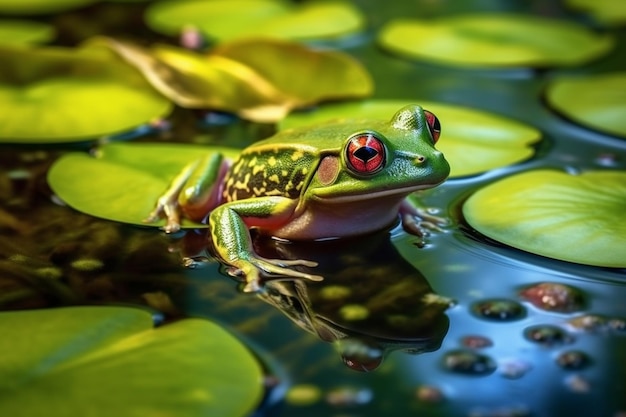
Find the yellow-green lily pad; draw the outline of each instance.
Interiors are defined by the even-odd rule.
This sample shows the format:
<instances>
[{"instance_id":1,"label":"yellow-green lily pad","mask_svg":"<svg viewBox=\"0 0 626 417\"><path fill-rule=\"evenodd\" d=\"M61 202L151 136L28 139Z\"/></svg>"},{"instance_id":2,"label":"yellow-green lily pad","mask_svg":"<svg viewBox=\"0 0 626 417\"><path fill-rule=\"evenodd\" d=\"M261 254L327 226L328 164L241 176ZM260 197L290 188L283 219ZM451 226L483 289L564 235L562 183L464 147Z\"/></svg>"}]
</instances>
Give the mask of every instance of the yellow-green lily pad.
<instances>
[{"instance_id":1,"label":"yellow-green lily pad","mask_svg":"<svg viewBox=\"0 0 626 417\"><path fill-rule=\"evenodd\" d=\"M615 72L603 74L571 77L563 76L555 79L547 86L546 99L550 106L566 117L584 126L606 133L626 137L626 72Z\"/></svg>"},{"instance_id":2,"label":"yellow-green lily pad","mask_svg":"<svg viewBox=\"0 0 626 417\"><path fill-rule=\"evenodd\" d=\"M60 417L89 416L94 417L175 416L198 417L207 415L241 417L252 415L259 405L263 392L263 371L255 356L234 336L216 324L203 319L188 319L154 328L151 313L126 307L72 307L52 309L0 313L0 325L3 330L0 346L3 353L0 359L0 416L51 416Z\"/></svg>"},{"instance_id":3,"label":"yellow-green lily pad","mask_svg":"<svg viewBox=\"0 0 626 417\"><path fill-rule=\"evenodd\" d=\"M94 3L99 0L0 0L0 13L16 15L36 15L56 13L78 8L84 6Z\"/></svg>"},{"instance_id":4,"label":"yellow-green lily pad","mask_svg":"<svg viewBox=\"0 0 626 417\"><path fill-rule=\"evenodd\" d=\"M565 0L564 3L572 9L582 11L592 16L595 20L610 26L622 24L626 22L626 2L619 0L596 0L592 1L586 0Z\"/></svg>"},{"instance_id":5,"label":"yellow-green lily pad","mask_svg":"<svg viewBox=\"0 0 626 417\"><path fill-rule=\"evenodd\" d=\"M4 104L0 115L0 141L27 143L78 141L122 132L132 129L168 114L172 107L171 102L155 91L137 71L106 50L93 48L44 48L0 46L2 69L0 73L0 103Z\"/></svg>"},{"instance_id":6,"label":"yellow-green lily pad","mask_svg":"<svg viewBox=\"0 0 626 417\"><path fill-rule=\"evenodd\" d=\"M626 171L590 171L576 175L554 170L535 170L508 177L479 189L464 204L462 210L467 222L480 233L497 241L528 252L564 261L597 266L626 268Z\"/></svg>"},{"instance_id":7,"label":"yellow-green lily pad","mask_svg":"<svg viewBox=\"0 0 626 417\"><path fill-rule=\"evenodd\" d=\"M5 44L32 44L48 42L54 38L56 34L53 26L45 23L34 21L11 19L0 20L0 43Z\"/></svg>"},{"instance_id":8,"label":"yellow-green lily pad","mask_svg":"<svg viewBox=\"0 0 626 417\"><path fill-rule=\"evenodd\" d=\"M369 74L358 61L346 54L336 51L318 51L306 46L289 41L261 39L234 41L222 44L208 54L199 53L181 48L165 45L156 45L149 49L116 40L102 38L91 42L107 45L140 70L156 89L182 107L211 109L235 113L244 118L260 122L274 122L281 119L294 108L310 106L324 100L364 97L372 93L373 83Z\"/></svg>"},{"instance_id":9,"label":"yellow-green lily pad","mask_svg":"<svg viewBox=\"0 0 626 417\"><path fill-rule=\"evenodd\" d=\"M536 128L508 118L480 110L442 103L417 100L416 103L434 113L440 119L442 131L441 136L436 147L443 152L451 167L451 177L457 177L473 175L526 160L534 154L533 145L541 139L541 133ZM356 102L324 105L313 111L297 113L293 113L280 123L280 129L321 123L334 119L361 119L365 118L388 119L400 108L411 103L407 101L393 100L367 100Z\"/></svg>"},{"instance_id":10,"label":"yellow-green lily pad","mask_svg":"<svg viewBox=\"0 0 626 417\"><path fill-rule=\"evenodd\" d=\"M237 149L193 145L169 144L111 143L100 148L95 157L84 153L70 153L63 156L53 164L48 174L48 182L57 196L72 208L92 216L129 224L159 227L165 225L164 221L147 224L143 221L153 209L155 204L174 178L186 164L198 159L211 152L220 152L231 159L239 153ZM207 226L184 219L182 226L188 228Z\"/></svg>"},{"instance_id":11,"label":"yellow-green lily pad","mask_svg":"<svg viewBox=\"0 0 626 417\"><path fill-rule=\"evenodd\" d=\"M347 1L306 1L297 5L290 1L280 0L173 0L157 2L146 11L146 23L156 31L170 35L177 35L186 27L194 27L210 38L222 41L236 38L255 37L267 37L297 40L310 40L335 39L361 31L365 25L365 18L359 10Z\"/></svg>"},{"instance_id":12,"label":"yellow-green lily pad","mask_svg":"<svg viewBox=\"0 0 626 417\"><path fill-rule=\"evenodd\" d=\"M406 57L425 60L440 64L468 67L576 66L599 57L610 51L614 45L614 38L607 34L598 34L578 24L571 22L528 15L496 13L483 13L450 16L437 19L423 20L397 19L390 22L381 29L377 40L382 48Z\"/></svg>"}]
</instances>

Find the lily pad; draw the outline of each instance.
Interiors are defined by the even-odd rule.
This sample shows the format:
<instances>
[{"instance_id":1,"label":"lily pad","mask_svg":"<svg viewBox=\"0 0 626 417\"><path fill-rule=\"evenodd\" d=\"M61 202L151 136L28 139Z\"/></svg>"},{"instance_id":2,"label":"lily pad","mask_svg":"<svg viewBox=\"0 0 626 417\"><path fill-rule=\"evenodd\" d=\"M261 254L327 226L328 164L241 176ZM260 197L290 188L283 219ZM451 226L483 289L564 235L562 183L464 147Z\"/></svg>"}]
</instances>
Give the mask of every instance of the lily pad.
<instances>
[{"instance_id":1,"label":"lily pad","mask_svg":"<svg viewBox=\"0 0 626 417\"><path fill-rule=\"evenodd\" d=\"M276 40L256 40L236 41L224 44L207 55L167 45L156 45L149 50L132 44L104 38L97 41L110 47L142 72L154 87L180 106L190 108L206 108L235 113L244 118L260 122L274 122L281 119L294 108L309 106L324 100L363 97L371 94L373 87L371 77L361 64L346 54L335 51L316 51L308 47L291 42Z\"/></svg>"},{"instance_id":2,"label":"lily pad","mask_svg":"<svg viewBox=\"0 0 626 417\"><path fill-rule=\"evenodd\" d=\"M24 20L8 20L0 20L0 43L5 44L28 44L43 43L52 40L55 36L55 30L53 26L40 22Z\"/></svg>"},{"instance_id":3,"label":"lily pad","mask_svg":"<svg viewBox=\"0 0 626 417\"><path fill-rule=\"evenodd\" d=\"M262 370L255 358L236 338L214 323L199 319L188 319L154 329L150 314L142 310L122 307L72 307L55 309L0 313L0 323L4 336L0 341L3 354L0 360L0 414L7 416L27 416L48 415L58 417L88 415L94 417L109 416L130 417L139 415L232 416L248 416L258 407L262 394Z\"/></svg>"},{"instance_id":4,"label":"lily pad","mask_svg":"<svg viewBox=\"0 0 626 417\"><path fill-rule=\"evenodd\" d=\"M536 254L565 261L596 266L626 268L626 224L624 217L626 210L626 171L591 171L576 175L553 170L535 170L511 176L484 187L473 194L463 205L463 213L468 223L483 235L513 247Z\"/></svg>"},{"instance_id":5,"label":"lily pad","mask_svg":"<svg viewBox=\"0 0 626 417\"><path fill-rule=\"evenodd\" d=\"M0 100L6 108L0 115L0 140L7 142L33 143L40 142L63 142L83 140L126 131L168 114L173 105L152 88L139 73L105 49L87 48L76 49L68 48L36 48L0 46L3 70L0 75Z\"/></svg>"},{"instance_id":6,"label":"lily pad","mask_svg":"<svg viewBox=\"0 0 626 417\"><path fill-rule=\"evenodd\" d=\"M451 167L451 177L457 177L473 175L526 160L534 154L533 144L540 140L541 134L537 129L517 121L491 113L470 108L435 102L417 100L415 102L432 112L439 118L442 126L441 140L437 144L437 148L443 152ZM406 101L394 100L368 100L356 102L326 105L309 112L293 113L280 123L280 129L317 124L337 118L346 119L389 119L400 108L410 103Z\"/></svg>"},{"instance_id":7,"label":"lily pad","mask_svg":"<svg viewBox=\"0 0 626 417\"><path fill-rule=\"evenodd\" d=\"M569 7L576 10L580 10L591 15L596 20L609 26L618 25L622 24L626 22L626 2L619 0L596 0L592 1L584 0L565 0L564 3Z\"/></svg>"},{"instance_id":8,"label":"lily pad","mask_svg":"<svg viewBox=\"0 0 626 417\"><path fill-rule=\"evenodd\" d=\"M605 54L614 47L614 39L610 35L594 33L586 28L572 22L519 14L482 13L476 14L459 15L428 20L415 20L401 19L393 20L381 29L378 38L379 44L385 49L403 56L430 61L441 64L470 67L574 66L582 64Z\"/></svg>"},{"instance_id":9,"label":"lily pad","mask_svg":"<svg viewBox=\"0 0 626 417\"><path fill-rule=\"evenodd\" d=\"M0 13L19 15L36 15L56 13L79 8L94 3L99 0L21 0L17 1L13 0L0 0Z\"/></svg>"},{"instance_id":10,"label":"lily pad","mask_svg":"<svg viewBox=\"0 0 626 417\"><path fill-rule=\"evenodd\" d=\"M222 41L236 38L255 37L267 37L297 40L310 40L333 39L356 33L362 30L365 25L365 18L359 10L348 2L338 1L307 1L295 6L292 2L281 0L175 0L157 2L148 9L145 17L148 25L156 31L169 35L177 35L186 27L195 27L210 38Z\"/></svg>"},{"instance_id":11,"label":"lily pad","mask_svg":"<svg viewBox=\"0 0 626 417\"><path fill-rule=\"evenodd\" d=\"M546 94L547 102L557 111L568 118L587 127L611 134L626 137L626 85L626 72L604 74L575 77L558 77L548 85Z\"/></svg>"},{"instance_id":12,"label":"lily pad","mask_svg":"<svg viewBox=\"0 0 626 417\"><path fill-rule=\"evenodd\" d=\"M57 160L48 173L48 181L53 191L67 204L74 209L97 217L129 224L159 227L165 225L164 221L147 224L143 221L152 210L157 200L185 165L212 152L220 152L231 158L238 154L239 150L228 148L188 145L124 143L114 143L102 146L95 157L82 153L69 153ZM183 219L182 227L206 227L206 225Z\"/></svg>"}]
</instances>

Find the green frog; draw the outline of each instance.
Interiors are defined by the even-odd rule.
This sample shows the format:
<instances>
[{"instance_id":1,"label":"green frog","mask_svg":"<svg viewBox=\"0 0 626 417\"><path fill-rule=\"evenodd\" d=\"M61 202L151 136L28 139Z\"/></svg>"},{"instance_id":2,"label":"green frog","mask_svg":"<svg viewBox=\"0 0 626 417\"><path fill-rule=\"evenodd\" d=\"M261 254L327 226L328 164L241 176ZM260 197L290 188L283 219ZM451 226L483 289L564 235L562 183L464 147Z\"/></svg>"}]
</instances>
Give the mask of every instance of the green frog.
<instances>
[{"instance_id":1,"label":"green frog","mask_svg":"<svg viewBox=\"0 0 626 417\"><path fill-rule=\"evenodd\" d=\"M439 120L434 114L417 105L408 105L397 111L390 121L346 119L311 127L284 130L243 150L236 160L231 161L218 154L211 154L186 166L160 198L146 221L152 222L162 217L167 217L166 233L179 230L181 215L197 221L208 221L215 254L228 266L230 275L246 278L244 291L253 292L260 290L261 278L275 276L321 281L320 276L296 270L297 266L314 267L316 263L305 260L265 259L254 252L250 229L284 240L311 240L337 238L365 234L388 227L400 218L405 229L417 235L423 235L425 227L436 228L436 224L443 220L409 203L405 198L414 191L437 186L447 178L450 168L442 153L434 148L441 131Z\"/></svg>"}]
</instances>

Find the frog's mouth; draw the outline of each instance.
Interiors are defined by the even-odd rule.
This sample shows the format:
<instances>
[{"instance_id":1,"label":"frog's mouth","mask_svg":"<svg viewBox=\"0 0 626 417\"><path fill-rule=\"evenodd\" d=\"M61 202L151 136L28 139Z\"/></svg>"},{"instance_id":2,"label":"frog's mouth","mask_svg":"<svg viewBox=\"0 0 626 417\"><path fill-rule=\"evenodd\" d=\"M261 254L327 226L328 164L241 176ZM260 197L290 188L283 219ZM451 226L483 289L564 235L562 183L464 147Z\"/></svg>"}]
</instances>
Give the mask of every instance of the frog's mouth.
<instances>
[{"instance_id":1,"label":"frog's mouth","mask_svg":"<svg viewBox=\"0 0 626 417\"><path fill-rule=\"evenodd\" d=\"M341 204L396 197L399 201L413 192L423 189L433 188L443 182L443 180L435 183L426 183L422 184L390 189L376 190L364 190L360 192L356 190L350 193L339 194L332 191L332 187L327 187L322 189L318 189L313 192L313 198L324 203L335 204Z\"/></svg>"}]
</instances>

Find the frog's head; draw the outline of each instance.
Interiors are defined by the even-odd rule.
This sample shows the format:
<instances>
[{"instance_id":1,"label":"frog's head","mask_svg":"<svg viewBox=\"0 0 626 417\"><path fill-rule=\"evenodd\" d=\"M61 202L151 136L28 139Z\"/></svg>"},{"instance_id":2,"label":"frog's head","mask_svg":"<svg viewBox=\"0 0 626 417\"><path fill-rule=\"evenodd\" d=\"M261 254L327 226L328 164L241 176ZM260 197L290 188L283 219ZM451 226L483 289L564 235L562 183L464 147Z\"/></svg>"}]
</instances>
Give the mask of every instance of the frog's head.
<instances>
[{"instance_id":1,"label":"frog's head","mask_svg":"<svg viewBox=\"0 0 626 417\"><path fill-rule=\"evenodd\" d=\"M441 130L439 121L434 114L417 105L410 105L401 109L387 122L372 122L367 125L358 124L363 130L354 130L354 125L343 131L353 133L347 134L339 155L329 155L322 158L310 190L315 198L333 202L344 202L366 200L386 196L404 196L416 190L434 187L444 181L449 176L450 168L442 153L435 148Z\"/></svg>"}]
</instances>

